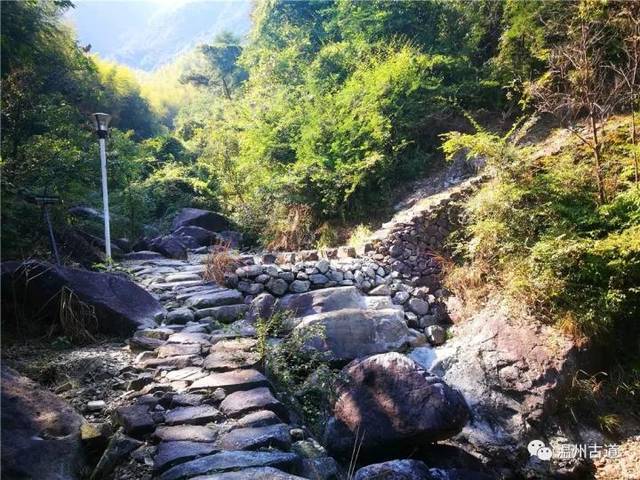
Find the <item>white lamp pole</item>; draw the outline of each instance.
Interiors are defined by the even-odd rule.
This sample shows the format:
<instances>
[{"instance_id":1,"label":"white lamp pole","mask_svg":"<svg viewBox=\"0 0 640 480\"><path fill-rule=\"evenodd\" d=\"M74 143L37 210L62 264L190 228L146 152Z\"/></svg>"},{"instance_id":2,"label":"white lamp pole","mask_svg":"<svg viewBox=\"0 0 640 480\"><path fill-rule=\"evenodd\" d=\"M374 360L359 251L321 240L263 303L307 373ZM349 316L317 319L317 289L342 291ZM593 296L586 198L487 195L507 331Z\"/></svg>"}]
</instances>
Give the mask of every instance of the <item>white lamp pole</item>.
<instances>
[{"instance_id":1,"label":"white lamp pole","mask_svg":"<svg viewBox=\"0 0 640 480\"><path fill-rule=\"evenodd\" d=\"M108 126L111 118L110 114L100 113L93 114L97 134L99 141L101 168L102 191L104 214L105 248L107 262L111 262L111 248L110 225L107 178L106 151L106 140L108 132Z\"/></svg>"}]
</instances>

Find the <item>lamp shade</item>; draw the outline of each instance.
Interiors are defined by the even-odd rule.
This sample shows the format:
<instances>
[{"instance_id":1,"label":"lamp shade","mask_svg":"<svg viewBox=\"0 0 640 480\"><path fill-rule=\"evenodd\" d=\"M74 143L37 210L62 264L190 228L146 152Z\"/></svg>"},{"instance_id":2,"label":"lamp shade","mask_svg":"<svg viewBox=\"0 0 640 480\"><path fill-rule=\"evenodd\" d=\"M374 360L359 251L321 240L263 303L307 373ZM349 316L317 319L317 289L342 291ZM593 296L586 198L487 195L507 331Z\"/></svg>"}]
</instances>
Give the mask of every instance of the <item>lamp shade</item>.
<instances>
[{"instance_id":1,"label":"lamp shade","mask_svg":"<svg viewBox=\"0 0 640 480\"><path fill-rule=\"evenodd\" d=\"M94 123L95 128L97 132L107 132L111 118L111 115L104 113L94 113L92 116Z\"/></svg>"}]
</instances>

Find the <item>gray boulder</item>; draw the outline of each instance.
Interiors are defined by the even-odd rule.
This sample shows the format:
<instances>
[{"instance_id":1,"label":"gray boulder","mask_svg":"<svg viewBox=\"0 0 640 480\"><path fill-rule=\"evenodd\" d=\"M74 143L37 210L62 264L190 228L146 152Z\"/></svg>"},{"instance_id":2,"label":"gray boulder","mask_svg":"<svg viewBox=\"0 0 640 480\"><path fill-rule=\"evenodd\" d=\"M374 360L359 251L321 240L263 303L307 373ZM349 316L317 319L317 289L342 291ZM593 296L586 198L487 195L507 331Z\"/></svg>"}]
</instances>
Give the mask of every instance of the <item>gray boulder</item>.
<instances>
[{"instance_id":1,"label":"gray boulder","mask_svg":"<svg viewBox=\"0 0 640 480\"><path fill-rule=\"evenodd\" d=\"M127 336L139 329L156 327L156 319L164 316L164 309L157 300L146 291L122 275L89 271L50 264L42 262L31 261L22 263L16 262L5 262L1 265L2 277L2 297L15 299L15 302L2 302L3 326L10 327L12 324L23 331L41 328L43 323L48 326L59 320L59 302L55 300L65 288L74 293L78 300L92 307L95 313L95 325L91 322L86 326L99 332L123 336ZM24 318L34 320L28 323ZM20 325L15 324L20 319Z\"/></svg>"},{"instance_id":2,"label":"gray boulder","mask_svg":"<svg viewBox=\"0 0 640 480\"><path fill-rule=\"evenodd\" d=\"M356 287L349 286L347 287L337 287L329 288L296 294L288 294L279 299L276 304L276 309L290 311L294 315L300 317L320 313L345 309L380 309L397 308L392 303L390 299L386 297L368 297L363 295Z\"/></svg>"},{"instance_id":3,"label":"gray boulder","mask_svg":"<svg viewBox=\"0 0 640 480\"><path fill-rule=\"evenodd\" d=\"M307 347L324 353L328 361L346 362L362 356L400 350L407 346L409 342L409 332L405 322L403 313L396 309L373 310L355 309L346 308L339 310L310 315L296 319L297 323L295 330L301 332L308 332L309 338L306 342Z\"/></svg>"},{"instance_id":4,"label":"gray boulder","mask_svg":"<svg viewBox=\"0 0 640 480\"><path fill-rule=\"evenodd\" d=\"M405 460L395 460L371 465L361 468L355 473L354 480L432 480L429 469L424 462L416 460L407 459Z\"/></svg>"},{"instance_id":5,"label":"gray boulder","mask_svg":"<svg viewBox=\"0 0 640 480\"><path fill-rule=\"evenodd\" d=\"M252 301L249 307L248 319L253 322L260 318L268 319L272 315L276 299L271 293L264 292L255 297Z\"/></svg>"},{"instance_id":6,"label":"gray boulder","mask_svg":"<svg viewBox=\"0 0 640 480\"><path fill-rule=\"evenodd\" d=\"M194 226L201 227L212 232L217 232L230 229L231 223L226 217L216 212L193 208L183 208L175 218L172 225L172 229L176 230L184 226Z\"/></svg>"},{"instance_id":7,"label":"gray boulder","mask_svg":"<svg viewBox=\"0 0 640 480\"><path fill-rule=\"evenodd\" d=\"M185 245L189 248L197 248L203 246L209 246L219 242L219 237L217 234L204 228L194 225L182 226L176 229L172 234L182 238Z\"/></svg>"},{"instance_id":8,"label":"gray boulder","mask_svg":"<svg viewBox=\"0 0 640 480\"><path fill-rule=\"evenodd\" d=\"M364 456L382 452L412 450L418 444L446 439L460 432L469 419L469 410L463 396L440 379L430 374L407 356L397 353L386 353L354 361L342 370L344 381L337 387L337 400L333 409L333 415L325 431L325 443L339 455L346 455L352 448L357 432L362 436L362 452Z\"/></svg>"},{"instance_id":9,"label":"gray boulder","mask_svg":"<svg viewBox=\"0 0 640 480\"><path fill-rule=\"evenodd\" d=\"M187 260L187 245L185 242L185 237L180 237L176 235L170 234L153 239L150 243L149 249L170 258L178 259Z\"/></svg>"},{"instance_id":10,"label":"gray boulder","mask_svg":"<svg viewBox=\"0 0 640 480\"><path fill-rule=\"evenodd\" d=\"M6 367L2 367L1 373L2 395L1 393L2 449L1 453L3 478L51 480L70 480L82 478L83 470L87 468L81 440L80 428L84 420L72 407L55 395L41 388L37 384Z\"/></svg>"}]
</instances>

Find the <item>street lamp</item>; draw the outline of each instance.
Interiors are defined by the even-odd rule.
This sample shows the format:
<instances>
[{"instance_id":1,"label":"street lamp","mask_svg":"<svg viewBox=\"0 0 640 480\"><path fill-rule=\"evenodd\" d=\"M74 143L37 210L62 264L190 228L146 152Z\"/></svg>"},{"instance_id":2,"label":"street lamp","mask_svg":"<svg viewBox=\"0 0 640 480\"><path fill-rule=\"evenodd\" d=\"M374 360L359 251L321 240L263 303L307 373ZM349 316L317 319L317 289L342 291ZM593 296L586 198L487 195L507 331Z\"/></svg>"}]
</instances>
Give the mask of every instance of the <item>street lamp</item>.
<instances>
[{"instance_id":1,"label":"street lamp","mask_svg":"<svg viewBox=\"0 0 640 480\"><path fill-rule=\"evenodd\" d=\"M101 166L102 188L103 199L104 217L105 245L106 259L109 263L111 259L110 222L109 211L107 180L106 155L106 140L108 132L108 128L111 116L105 113L96 113L92 115L96 131L99 141Z\"/></svg>"}]
</instances>

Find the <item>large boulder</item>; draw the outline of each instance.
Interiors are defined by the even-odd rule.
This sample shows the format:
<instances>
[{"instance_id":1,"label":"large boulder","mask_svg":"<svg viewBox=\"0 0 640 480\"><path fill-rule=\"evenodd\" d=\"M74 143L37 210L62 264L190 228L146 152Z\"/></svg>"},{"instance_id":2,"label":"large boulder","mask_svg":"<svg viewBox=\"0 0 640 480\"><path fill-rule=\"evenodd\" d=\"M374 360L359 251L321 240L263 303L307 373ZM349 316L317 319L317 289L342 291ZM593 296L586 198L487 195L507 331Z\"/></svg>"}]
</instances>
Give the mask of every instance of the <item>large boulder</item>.
<instances>
[{"instance_id":1,"label":"large boulder","mask_svg":"<svg viewBox=\"0 0 640 480\"><path fill-rule=\"evenodd\" d=\"M354 445L362 442L361 453L364 457L381 453L385 455L395 451L408 452L414 449L416 445L446 439L460 432L469 419L469 411L463 396L439 378L431 375L407 356L392 352L353 361L342 370L343 381L337 386L337 400L333 409L333 416L327 424L325 435L326 445L338 455L348 455Z\"/></svg>"},{"instance_id":2,"label":"large boulder","mask_svg":"<svg viewBox=\"0 0 640 480\"><path fill-rule=\"evenodd\" d=\"M13 327L21 332L33 331L42 334L44 324L46 328L59 320L60 310L60 294L65 288L72 292L79 301L93 308L95 315L94 329L102 333L126 336L141 328L151 328L156 326L156 319L163 316L165 312L159 302L146 291L125 277L117 274L94 272L34 261L27 262L4 262L1 266L3 327Z\"/></svg>"},{"instance_id":3,"label":"large boulder","mask_svg":"<svg viewBox=\"0 0 640 480\"><path fill-rule=\"evenodd\" d=\"M418 460L407 459L405 460L394 460L386 462L369 465L359 469L355 474L354 480L432 480L429 469L425 463Z\"/></svg>"},{"instance_id":4,"label":"large boulder","mask_svg":"<svg viewBox=\"0 0 640 480\"><path fill-rule=\"evenodd\" d=\"M353 478L355 480L490 480L494 478L483 473L462 469L450 469L430 468L422 461L410 459L403 460L395 460L369 465L358 470Z\"/></svg>"},{"instance_id":5,"label":"large boulder","mask_svg":"<svg viewBox=\"0 0 640 480\"><path fill-rule=\"evenodd\" d=\"M323 352L326 359L333 362L340 362L345 363L359 357L403 349L408 345L410 340L408 328L404 320L404 315L402 311L395 309L371 310L345 308L345 309L310 315L300 319L294 330L308 336L304 345L317 351Z\"/></svg>"},{"instance_id":6,"label":"large boulder","mask_svg":"<svg viewBox=\"0 0 640 480\"><path fill-rule=\"evenodd\" d=\"M197 226L213 232L217 232L230 229L231 223L226 217L216 212L193 208L183 208L174 219L172 226L172 230L176 230L181 227L186 226Z\"/></svg>"},{"instance_id":7,"label":"large boulder","mask_svg":"<svg viewBox=\"0 0 640 480\"><path fill-rule=\"evenodd\" d=\"M180 237L188 248L197 248L203 246L208 246L216 244L220 241L220 236L214 232L198 226L191 225L189 226L184 226L180 227L173 232L173 235Z\"/></svg>"},{"instance_id":8,"label":"large boulder","mask_svg":"<svg viewBox=\"0 0 640 480\"><path fill-rule=\"evenodd\" d=\"M295 317L303 317L309 315L345 309L383 309L396 308L401 310L401 307L394 306L388 297L371 297L363 295L355 286L348 286L346 287L336 287L310 291L303 293L297 293L285 295L277 301L275 308L281 311L290 311Z\"/></svg>"},{"instance_id":9,"label":"large boulder","mask_svg":"<svg viewBox=\"0 0 640 480\"><path fill-rule=\"evenodd\" d=\"M186 260L188 255L187 250L188 247L185 241L185 237L181 237L173 234L169 234L152 239L148 248L165 256L170 258Z\"/></svg>"},{"instance_id":10,"label":"large boulder","mask_svg":"<svg viewBox=\"0 0 640 480\"><path fill-rule=\"evenodd\" d=\"M577 370L578 350L572 341L556 329L531 319L515 320L504 306L492 304L472 318L455 326L452 337L445 345L432 350L430 355L414 356L428 371L443 378L446 382L463 393L472 412L472 420L454 440L461 446L490 460L491 466L499 467L528 461L527 443L532 439L547 438L545 427L565 392ZM564 439L565 443L586 443L579 439Z\"/></svg>"},{"instance_id":11,"label":"large boulder","mask_svg":"<svg viewBox=\"0 0 640 480\"><path fill-rule=\"evenodd\" d=\"M3 365L1 372L1 392L2 449L1 453L3 478L50 480L68 480L79 479L86 468L86 463L83 453L80 431L83 419L72 407L55 395L39 387L33 382Z\"/></svg>"}]
</instances>

